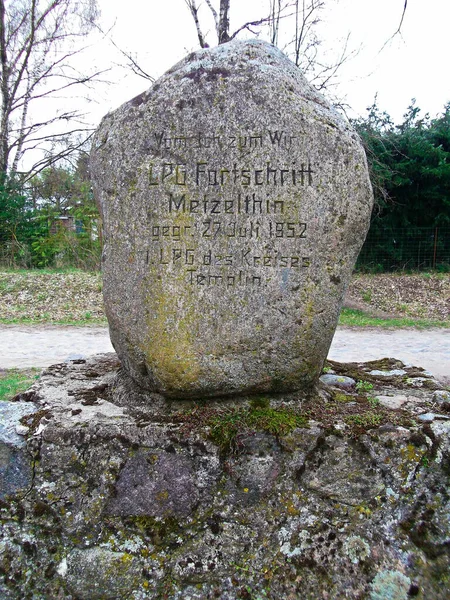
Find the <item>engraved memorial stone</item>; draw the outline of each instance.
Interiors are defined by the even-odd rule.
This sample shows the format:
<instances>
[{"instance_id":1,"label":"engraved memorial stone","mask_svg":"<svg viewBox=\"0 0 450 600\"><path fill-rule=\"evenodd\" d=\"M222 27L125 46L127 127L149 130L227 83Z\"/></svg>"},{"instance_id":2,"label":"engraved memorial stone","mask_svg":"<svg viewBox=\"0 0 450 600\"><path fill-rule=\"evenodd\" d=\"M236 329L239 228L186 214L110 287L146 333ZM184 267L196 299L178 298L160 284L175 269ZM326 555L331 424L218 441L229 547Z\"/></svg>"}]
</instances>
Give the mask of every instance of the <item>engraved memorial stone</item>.
<instances>
[{"instance_id":1,"label":"engraved memorial stone","mask_svg":"<svg viewBox=\"0 0 450 600\"><path fill-rule=\"evenodd\" d=\"M94 188L104 223L104 295L112 342L127 372L142 386L171 398L286 391L309 388L317 381L334 333L345 290L367 230L373 201L363 149L354 131L306 81L299 71L280 51L262 41L236 41L189 55L159 79L149 90L105 117L94 139L92 157Z\"/></svg>"}]
</instances>

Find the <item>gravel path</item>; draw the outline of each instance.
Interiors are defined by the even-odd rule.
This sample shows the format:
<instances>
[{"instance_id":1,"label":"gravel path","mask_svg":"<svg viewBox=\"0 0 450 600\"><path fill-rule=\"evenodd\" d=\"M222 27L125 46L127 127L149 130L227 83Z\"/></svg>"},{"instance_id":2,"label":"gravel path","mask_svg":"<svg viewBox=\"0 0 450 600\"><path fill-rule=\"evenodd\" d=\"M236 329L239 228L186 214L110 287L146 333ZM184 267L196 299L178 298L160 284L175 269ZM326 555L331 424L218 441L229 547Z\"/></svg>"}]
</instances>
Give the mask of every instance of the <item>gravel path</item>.
<instances>
[{"instance_id":1,"label":"gravel path","mask_svg":"<svg viewBox=\"0 0 450 600\"><path fill-rule=\"evenodd\" d=\"M51 326L23 326L10 325L0 327L0 369L35 367L46 367L52 364L59 363L72 358L105 352L110 352L114 350L110 342L108 329L104 327L73 327Z\"/></svg>"},{"instance_id":2,"label":"gravel path","mask_svg":"<svg viewBox=\"0 0 450 600\"><path fill-rule=\"evenodd\" d=\"M397 358L404 362L423 367L430 371L439 379L450 385L450 329L415 330L411 329L393 330L338 328L329 353L329 358L343 362L364 361L380 358L387 356ZM28 327L10 325L12 326L0 326L0 369L35 367L44 367L73 358L97 353L113 351L107 328L99 327L62 327L58 326Z\"/></svg>"}]
</instances>

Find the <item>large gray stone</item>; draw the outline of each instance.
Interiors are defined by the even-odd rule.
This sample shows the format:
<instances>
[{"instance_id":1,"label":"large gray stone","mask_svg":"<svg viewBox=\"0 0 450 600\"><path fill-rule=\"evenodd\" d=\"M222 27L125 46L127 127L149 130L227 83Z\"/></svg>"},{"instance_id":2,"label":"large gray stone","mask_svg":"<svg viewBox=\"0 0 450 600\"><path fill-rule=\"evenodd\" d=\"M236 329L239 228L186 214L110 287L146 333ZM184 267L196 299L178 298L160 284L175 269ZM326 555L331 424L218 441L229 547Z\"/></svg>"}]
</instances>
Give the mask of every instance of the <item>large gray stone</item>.
<instances>
[{"instance_id":1,"label":"large gray stone","mask_svg":"<svg viewBox=\"0 0 450 600\"><path fill-rule=\"evenodd\" d=\"M373 201L363 148L353 130L306 81L299 71L280 51L262 41L237 41L191 54L165 74L149 90L105 117L93 141L92 170L95 193L104 223L104 295L112 342L125 368L142 386L173 398L290 390L310 387L317 381L335 330L346 286L367 230Z\"/></svg>"}]
</instances>

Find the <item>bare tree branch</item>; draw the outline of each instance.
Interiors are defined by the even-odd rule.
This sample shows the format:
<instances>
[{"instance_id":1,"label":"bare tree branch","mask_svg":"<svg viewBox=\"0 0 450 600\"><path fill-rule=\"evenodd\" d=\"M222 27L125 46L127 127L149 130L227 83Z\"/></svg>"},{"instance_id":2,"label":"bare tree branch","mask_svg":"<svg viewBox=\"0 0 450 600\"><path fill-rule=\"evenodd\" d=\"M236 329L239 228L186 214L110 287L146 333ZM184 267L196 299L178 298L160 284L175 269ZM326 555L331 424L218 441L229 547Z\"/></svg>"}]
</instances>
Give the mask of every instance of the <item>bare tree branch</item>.
<instances>
[{"instance_id":1,"label":"bare tree branch","mask_svg":"<svg viewBox=\"0 0 450 600\"><path fill-rule=\"evenodd\" d=\"M201 48L206 48L210 46L206 42L205 38L201 29L199 20L198 15L198 8L196 4L195 0L184 0L189 9L193 18L196 27L198 40Z\"/></svg>"},{"instance_id":2,"label":"bare tree branch","mask_svg":"<svg viewBox=\"0 0 450 600\"><path fill-rule=\"evenodd\" d=\"M238 34L243 30L247 30L251 31L251 27L256 27L269 23L271 19L271 18L270 14L269 16L254 21L248 22L241 26L230 36L229 37L228 41L235 39Z\"/></svg>"},{"instance_id":3,"label":"bare tree branch","mask_svg":"<svg viewBox=\"0 0 450 600\"><path fill-rule=\"evenodd\" d=\"M64 113L62 113L50 119L43 121L35 123L31 125L26 128L27 141L34 141L30 136L36 132L40 130L44 129L49 126L60 121L75 121L82 122L81 120L84 115L76 111L71 111ZM20 142L16 139L11 144L10 148L14 148ZM66 135L68 131L64 131L54 135ZM45 135L41 137L36 139L45 139ZM52 134L48 134L49 138L53 137ZM18 132L22 131L22 128L15 131ZM11 134L15 132L14 130L11 130Z\"/></svg>"},{"instance_id":4,"label":"bare tree branch","mask_svg":"<svg viewBox=\"0 0 450 600\"><path fill-rule=\"evenodd\" d=\"M211 0L205 0L206 3L210 9L214 19L217 36L219 33L219 21L218 14L216 10L213 6L211 2Z\"/></svg>"},{"instance_id":5,"label":"bare tree branch","mask_svg":"<svg viewBox=\"0 0 450 600\"><path fill-rule=\"evenodd\" d=\"M94 131L87 137L78 142L74 142L69 145L65 145L63 149L58 152L49 154L41 160L36 162L26 173L22 173L22 183L25 184L45 169L73 155L77 151L79 150L89 142L93 135Z\"/></svg>"},{"instance_id":6,"label":"bare tree branch","mask_svg":"<svg viewBox=\"0 0 450 600\"><path fill-rule=\"evenodd\" d=\"M270 35L270 40L273 45L277 45L278 41L279 34L280 20L282 12L282 0L270 0L270 19L269 23Z\"/></svg>"},{"instance_id":7,"label":"bare tree branch","mask_svg":"<svg viewBox=\"0 0 450 600\"><path fill-rule=\"evenodd\" d=\"M383 45L379 52L379 53L383 51L386 46L399 34L400 34L407 8L408 0L404 0L404 4L401 17L398 28L397 29L393 34Z\"/></svg>"},{"instance_id":8,"label":"bare tree branch","mask_svg":"<svg viewBox=\"0 0 450 600\"><path fill-rule=\"evenodd\" d=\"M2 109L0 128L0 169L7 164L9 131L9 117L8 119L10 100L10 93L8 85L9 75L10 71L7 54L6 25L6 13L4 0L0 0L0 49L1 71L2 76L1 81ZM7 170L4 168L3 171Z\"/></svg>"},{"instance_id":9,"label":"bare tree branch","mask_svg":"<svg viewBox=\"0 0 450 600\"><path fill-rule=\"evenodd\" d=\"M309 6L306 6L305 0L302 0L302 7L301 16L300 18L299 4L299 0L296 0L295 9L296 26L295 49L295 63L298 67L300 63L300 55L301 49L311 30L311 27L317 23L317 20L313 19L314 14L315 14L324 7L324 2L316 2L312 0Z\"/></svg>"},{"instance_id":10,"label":"bare tree branch","mask_svg":"<svg viewBox=\"0 0 450 600\"><path fill-rule=\"evenodd\" d=\"M56 133L52 135L47 135L34 138L30 138L27 142L31 143L42 142L43 140L47 140L52 141L63 138L66 138L76 133L83 133L83 134L87 132L91 133L91 132L95 131L95 128L92 127L88 128L77 128L64 132ZM39 146L34 146L37 147Z\"/></svg>"},{"instance_id":11,"label":"bare tree branch","mask_svg":"<svg viewBox=\"0 0 450 600\"><path fill-rule=\"evenodd\" d=\"M132 71L132 72L148 81L153 82L155 81L154 77L145 71L137 61L136 59L132 57L131 53L126 51L121 48L110 38L110 41L113 45L129 62L129 67ZM100 28L98 29L103 33Z\"/></svg>"},{"instance_id":12,"label":"bare tree branch","mask_svg":"<svg viewBox=\"0 0 450 600\"><path fill-rule=\"evenodd\" d=\"M75 113L64 113L38 123L28 123L32 116L31 106L37 101L48 98L57 98L71 89L81 86L88 87L103 74L105 70L80 74L75 70L71 62L84 49L73 45L93 27L96 8L94 0L23 0L15 2L0 1L0 58L1 74L0 83L1 105L0 134L0 172L16 171L24 154L38 142L53 142L57 139L69 139L70 135L81 133L80 127L70 131L44 131L45 127L53 126L58 123L66 123L75 118ZM33 134L42 130L42 135L37 137Z\"/></svg>"},{"instance_id":13,"label":"bare tree branch","mask_svg":"<svg viewBox=\"0 0 450 600\"><path fill-rule=\"evenodd\" d=\"M322 71L316 78L321 78L320 84L315 89L322 90L328 86L331 80L335 77L337 72L342 65L349 59L348 49L348 45L350 34L348 34L340 55L333 65L329 66L324 66ZM323 77L325 73L327 73L326 77ZM311 81L314 82L314 79Z\"/></svg>"}]
</instances>

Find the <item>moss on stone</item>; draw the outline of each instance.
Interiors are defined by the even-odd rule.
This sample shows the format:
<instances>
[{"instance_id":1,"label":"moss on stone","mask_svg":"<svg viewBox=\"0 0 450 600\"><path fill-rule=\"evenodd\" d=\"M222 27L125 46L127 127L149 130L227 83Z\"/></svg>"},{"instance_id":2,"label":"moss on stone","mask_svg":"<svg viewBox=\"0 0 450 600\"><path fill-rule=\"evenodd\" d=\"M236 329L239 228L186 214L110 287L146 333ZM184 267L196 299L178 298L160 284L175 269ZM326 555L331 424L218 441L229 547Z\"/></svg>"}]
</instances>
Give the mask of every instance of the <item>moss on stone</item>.
<instances>
[{"instance_id":1,"label":"moss on stone","mask_svg":"<svg viewBox=\"0 0 450 600\"><path fill-rule=\"evenodd\" d=\"M225 452L237 450L238 436L246 432L253 431L261 431L277 436L287 435L296 428L306 426L308 421L305 416L291 409L275 409L268 407L254 407L236 408L229 411L219 411L209 419L208 424L210 428L210 436L213 442L217 444L221 450Z\"/></svg>"},{"instance_id":2,"label":"moss on stone","mask_svg":"<svg viewBox=\"0 0 450 600\"><path fill-rule=\"evenodd\" d=\"M148 341L143 349L148 362L157 378L161 381L164 388L173 391L189 388L198 381L200 374L200 367L197 355L196 338L196 321L198 317L189 298L177 299L160 282L159 289L154 285L151 291L151 297L147 302L152 306L147 319L148 335ZM182 310L177 306L177 302L183 305Z\"/></svg>"}]
</instances>

